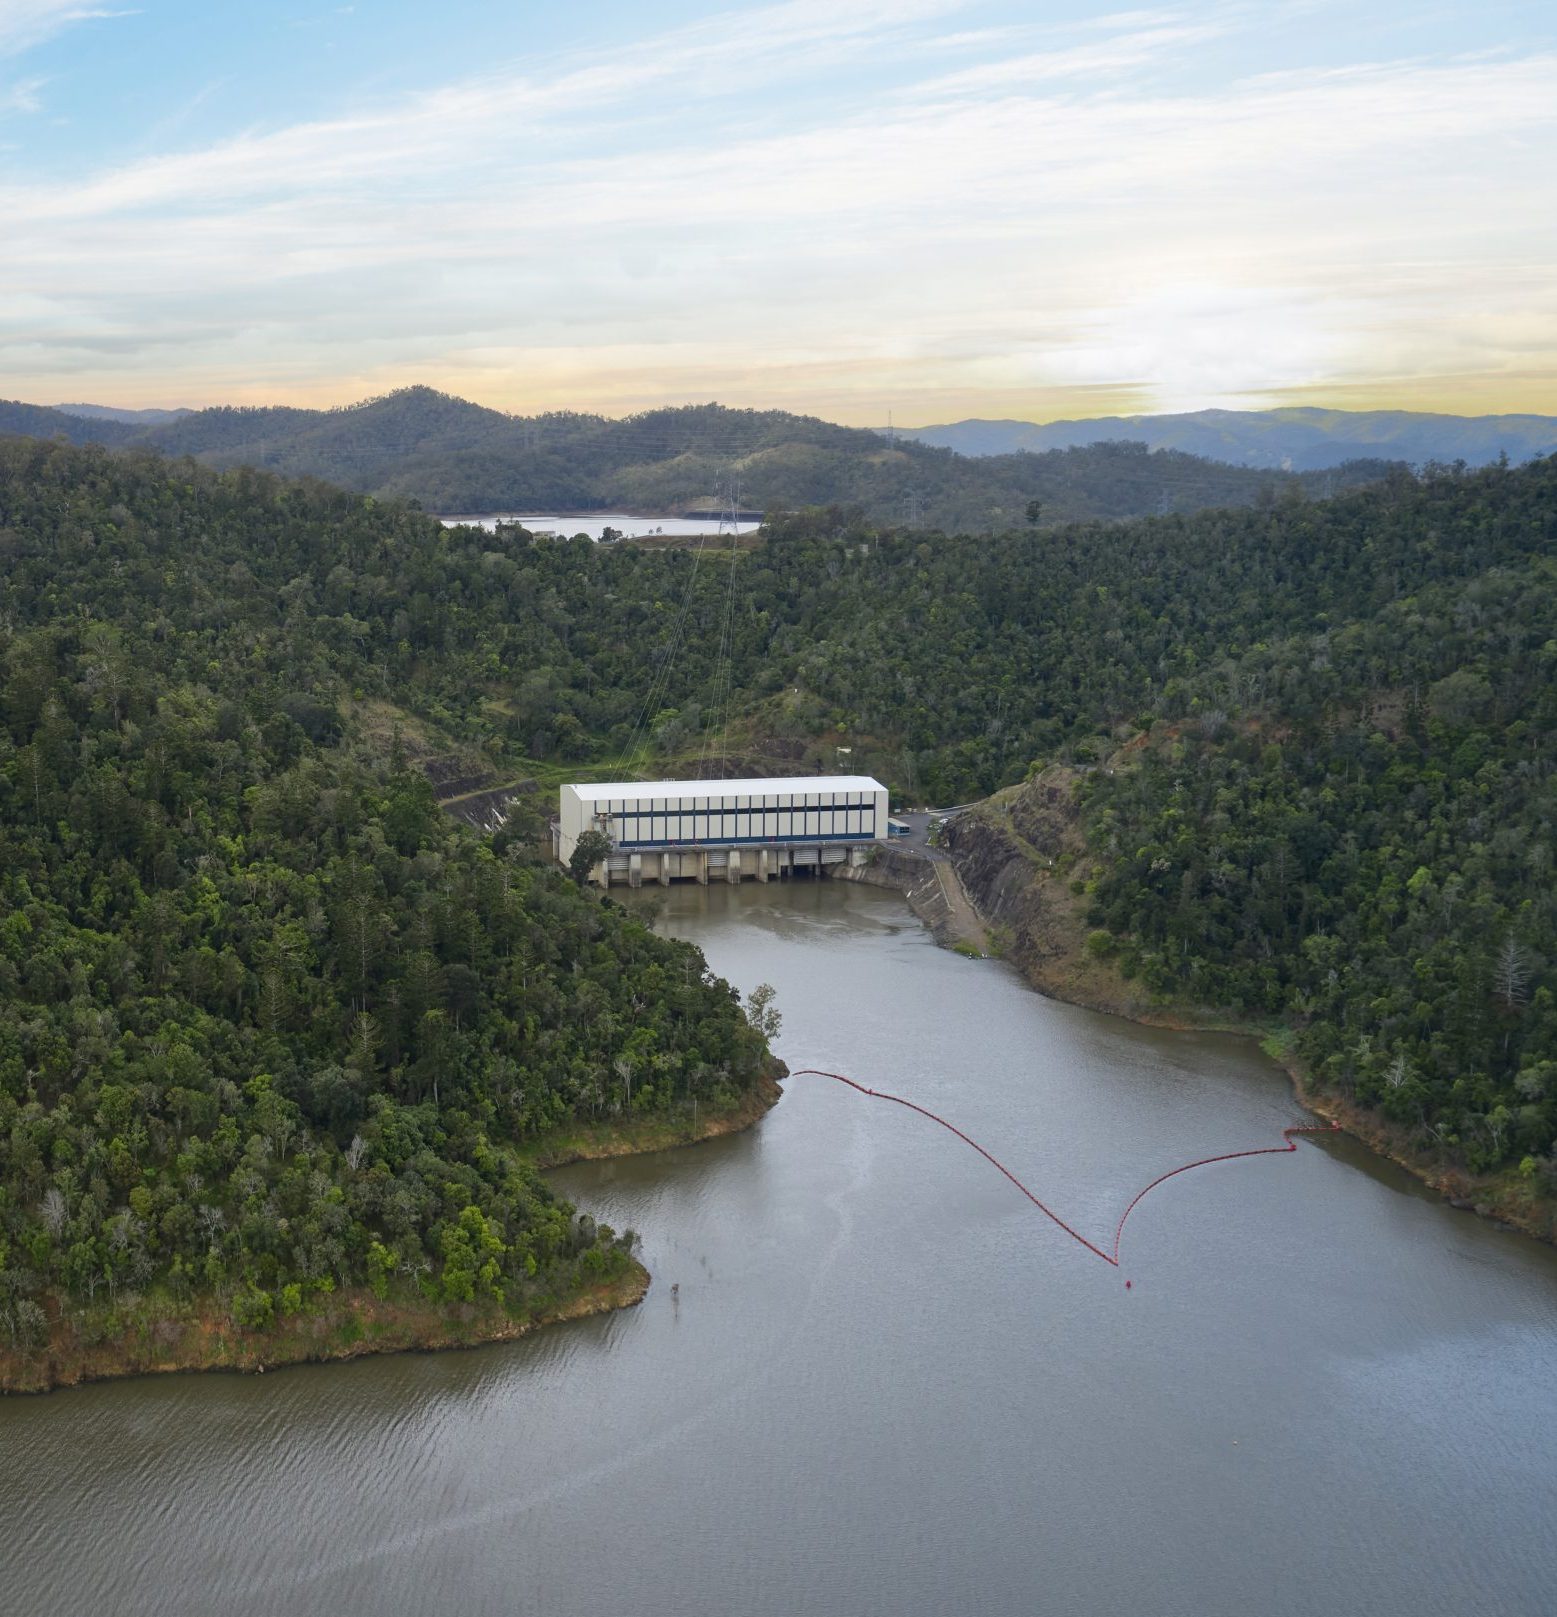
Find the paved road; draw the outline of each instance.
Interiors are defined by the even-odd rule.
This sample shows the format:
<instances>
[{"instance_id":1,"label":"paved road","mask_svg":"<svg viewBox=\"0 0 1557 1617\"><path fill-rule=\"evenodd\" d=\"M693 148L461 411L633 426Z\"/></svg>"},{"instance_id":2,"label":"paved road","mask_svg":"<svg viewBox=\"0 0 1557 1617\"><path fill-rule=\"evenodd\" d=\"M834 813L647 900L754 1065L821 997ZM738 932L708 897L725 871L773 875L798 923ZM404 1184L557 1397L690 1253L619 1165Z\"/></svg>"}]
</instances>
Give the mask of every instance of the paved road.
<instances>
[{"instance_id":1,"label":"paved road","mask_svg":"<svg viewBox=\"0 0 1557 1617\"><path fill-rule=\"evenodd\" d=\"M932 822L960 810L932 810L896 814L891 817L911 827L909 835L890 838L890 845L926 859L936 867L936 879L947 910L946 931L938 924L937 931L943 942L957 941L973 945L982 955L989 952L989 941L982 920L964 890L946 850L928 845L927 836Z\"/></svg>"},{"instance_id":2,"label":"paved road","mask_svg":"<svg viewBox=\"0 0 1557 1617\"><path fill-rule=\"evenodd\" d=\"M943 851L930 846L928 842L928 831L933 820L961 810L926 809L919 811L893 814L892 818L911 827L909 835L891 838L891 846L910 848L934 858L944 857Z\"/></svg>"}]
</instances>

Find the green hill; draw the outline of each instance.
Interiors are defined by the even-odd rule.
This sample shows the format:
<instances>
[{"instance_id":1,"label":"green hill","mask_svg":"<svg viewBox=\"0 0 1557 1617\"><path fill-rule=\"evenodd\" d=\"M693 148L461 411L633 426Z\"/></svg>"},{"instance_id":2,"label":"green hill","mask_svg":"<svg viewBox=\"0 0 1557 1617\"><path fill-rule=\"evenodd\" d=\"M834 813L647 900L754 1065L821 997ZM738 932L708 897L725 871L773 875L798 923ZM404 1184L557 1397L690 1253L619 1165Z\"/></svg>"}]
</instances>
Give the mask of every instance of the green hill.
<instances>
[{"instance_id":1,"label":"green hill","mask_svg":"<svg viewBox=\"0 0 1557 1617\"><path fill-rule=\"evenodd\" d=\"M0 431L151 448L171 456L188 455L215 467L254 466L293 476L313 476L384 497L405 497L444 515L510 511L568 511L619 507L671 514L717 507L731 478L738 479L743 506L782 511L810 505L854 505L876 522L914 521L948 530L985 530L1020 523L1035 500L1045 523L1250 504L1292 485L1314 496L1377 479L1387 468L1371 461L1303 479L1224 465L1179 452L1149 454L1138 444L1114 444L978 459L778 411L731 410L713 404L654 410L620 420L566 413L517 418L418 386L340 410L214 407L141 428L115 420L86 420L28 406L0 406Z\"/></svg>"},{"instance_id":2,"label":"green hill","mask_svg":"<svg viewBox=\"0 0 1557 1617\"><path fill-rule=\"evenodd\" d=\"M224 1362L208 1333L233 1334L239 1358L350 1347L371 1324L433 1340L508 1331L567 1310L630 1270L629 1241L576 1219L526 1164L524 1150L559 1130L598 1122L680 1128L684 1116L738 1105L761 1079L765 1052L730 990L706 976L702 956L576 888L507 833L489 842L440 811L427 780L363 725L365 691L383 708L404 694L372 633L334 598L341 568L358 568L387 590L421 566L436 574L446 533L426 517L330 489L65 445L0 441L0 1385L95 1363Z\"/></svg>"},{"instance_id":3,"label":"green hill","mask_svg":"<svg viewBox=\"0 0 1557 1617\"><path fill-rule=\"evenodd\" d=\"M75 444L98 443L112 445L130 443L142 429L116 420L80 417L57 409L14 401L0 400L0 437L23 436L61 440Z\"/></svg>"}]
</instances>

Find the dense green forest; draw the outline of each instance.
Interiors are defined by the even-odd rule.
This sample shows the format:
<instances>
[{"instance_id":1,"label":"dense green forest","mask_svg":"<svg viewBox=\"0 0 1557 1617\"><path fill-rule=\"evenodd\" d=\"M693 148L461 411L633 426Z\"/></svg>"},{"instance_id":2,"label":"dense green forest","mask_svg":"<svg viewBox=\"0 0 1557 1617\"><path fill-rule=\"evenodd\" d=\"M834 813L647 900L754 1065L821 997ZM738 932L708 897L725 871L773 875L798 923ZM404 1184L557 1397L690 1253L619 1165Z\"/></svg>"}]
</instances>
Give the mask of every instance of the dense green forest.
<instances>
[{"instance_id":1,"label":"dense green forest","mask_svg":"<svg viewBox=\"0 0 1557 1617\"><path fill-rule=\"evenodd\" d=\"M626 1246L559 1203L511 1148L575 1120L652 1116L729 1103L757 1082L765 1057L732 990L709 977L700 954L576 888L511 833L487 842L441 813L423 776L363 745L349 718L354 687L394 688L363 625L308 608L306 579L379 558L390 590L397 554L437 553L442 533L428 519L329 490L14 441L0 443L0 1346L40 1346L59 1308L101 1335L155 1297L222 1299L240 1325L260 1327L343 1285L410 1289L451 1304L490 1301L523 1318L626 1265Z\"/></svg>"},{"instance_id":2,"label":"dense green forest","mask_svg":"<svg viewBox=\"0 0 1557 1617\"><path fill-rule=\"evenodd\" d=\"M1055 522L1247 504L1288 487L1316 495L1378 479L1388 468L1372 458L1307 476L1235 467L1170 450L1151 454L1139 443L1085 444L1041 454L1020 453L974 460L945 450L779 411L734 410L712 405L660 409L617 420L570 411L517 418L424 388L409 388L345 409L217 407L146 425L0 402L0 431L117 446L137 445L223 468L248 465L292 475L317 476L359 491L414 500L440 514L615 509L676 513L717 504L732 477L738 480L742 502L757 511L854 504L877 523L896 523L914 514L923 526L979 531L1023 522L1033 501L1040 521Z\"/></svg>"},{"instance_id":3,"label":"dense green forest","mask_svg":"<svg viewBox=\"0 0 1557 1617\"><path fill-rule=\"evenodd\" d=\"M1261 509L959 537L876 530L845 512L815 512L773 522L760 549L735 556L602 547L456 529L435 553L411 555L399 600L377 577L334 571L322 604L381 636L439 722L531 758L618 760L634 734L648 690L653 708L638 731L664 756L683 751L693 764L727 711L749 753L827 762L838 742L905 793L949 804L1021 779L1034 759L1102 756L1118 730L1144 726L1209 667L1292 633L1369 616L1430 580L1471 580L1490 567L1521 563L1549 549L1550 463L1523 470L1417 480L1405 475L1331 503L1290 497ZM727 683L736 694L731 705L714 700Z\"/></svg>"},{"instance_id":4,"label":"dense green forest","mask_svg":"<svg viewBox=\"0 0 1557 1617\"><path fill-rule=\"evenodd\" d=\"M718 751L816 766L840 743L903 792L941 803L965 800L1021 779L1034 759L1101 757L1118 731L1142 727L1209 668L1282 637L1370 616L1428 582L1470 580L1491 567L1522 563L1549 550L1550 465L1417 480L1404 473L1335 501L1311 502L1294 492L1256 508L964 537L875 528L847 510L823 509L773 521L756 550L671 550L533 538L519 530L444 529L413 511L241 470L219 474L142 455L17 444L10 453L67 481L90 475L82 520L101 506L144 511L146 559L98 611L132 612L181 577L215 645L223 623L269 614L291 643L289 700L305 703L323 684L348 695L386 698L489 754L500 770L517 776L538 763L613 769L622 762L686 773ZM330 510L328 543L274 550L233 537L210 557L190 541L210 539L201 512L212 503L289 532L299 501ZM50 555L10 563L14 584L64 607Z\"/></svg>"},{"instance_id":5,"label":"dense green forest","mask_svg":"<svg viewBox=\"0 0 1557 1617\"><path fill-rule=\"evenodd\" d=\"M775 519L755 549L609 547L440 525L408 506L246 470L18 439L0 444L0 1265L11 1329L38 1330L38 1299L60 1294L85 1307L155 1287L224 1292L254 1320L334 1283L417 1284L456 1298L488 1286L517 1308L539 1306L621 1252L569 1219L507 1148L558 1122L725 1100L757 1078L763 1049L729 990L706 979L700 959L540 867L516 825L488 843L441 817L423 776L363 730L374 704L483 754L494 769L695 770L732 750L811 768L840 742L902 793L947 803L994 789L1055 758L1092 766L1085 807L1097 943L1157 992L1287 1021L1319 1075L1471 1167L1550 1175L1554 1124L1552 674L1557 652L1557 463L1388 479L1327 503L1289 490L1252 508L957 537L874 527L845 509Z\"/></svg>"},{"instance_id":6,"label":"dense green forest","mask_svg":"<svg viewBox=\"0 0 1557 1617\"><path fill-rule=\"evenodd\" d=\"M1375 616L1253 649L1191 683L1168 708L1188 716L1162 725L1137 762L1089 778L1086 815L1098 864L1091 916L1120 951L1123 967L1166 997L1280 1016L1297 1029L1297 1049L1320 1083L1381 1112L1426 1150L1483 1172L1516 1164L1548 1194L1557 1193L1557 893L1552 882L1557 803L1557 569L1548 462L1545 509L1526 508L1532 537L1545 535L1547 552L1461 581L1432 583L1389 603Z\"/></svg>"}]
</instances>

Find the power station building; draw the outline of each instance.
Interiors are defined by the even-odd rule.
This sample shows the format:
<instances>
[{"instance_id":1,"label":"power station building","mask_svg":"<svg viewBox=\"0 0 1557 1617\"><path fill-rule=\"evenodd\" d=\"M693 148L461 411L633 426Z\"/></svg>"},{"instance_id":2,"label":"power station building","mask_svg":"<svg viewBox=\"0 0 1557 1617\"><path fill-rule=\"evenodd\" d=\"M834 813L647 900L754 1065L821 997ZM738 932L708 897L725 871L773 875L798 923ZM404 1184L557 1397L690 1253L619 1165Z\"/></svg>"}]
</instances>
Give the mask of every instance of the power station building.
<instances>
[{"instance_id":1,"label":"power station building","mask_svg":"<svg viewBox=\"0 0 1557 1617\"><path fill-rule=\"evenodd\" d=\"M745 877L766 880L799 872L821 874L828 865L865 862L871 844L888 839L888 792L870 777L827 776L823 777L637 782L562 786L554 846L558 860L566 865L585 831L600 831L610 840L612 852L591 874L601 886L681 879L738 881Z\"/></svg>"}]
</instances>

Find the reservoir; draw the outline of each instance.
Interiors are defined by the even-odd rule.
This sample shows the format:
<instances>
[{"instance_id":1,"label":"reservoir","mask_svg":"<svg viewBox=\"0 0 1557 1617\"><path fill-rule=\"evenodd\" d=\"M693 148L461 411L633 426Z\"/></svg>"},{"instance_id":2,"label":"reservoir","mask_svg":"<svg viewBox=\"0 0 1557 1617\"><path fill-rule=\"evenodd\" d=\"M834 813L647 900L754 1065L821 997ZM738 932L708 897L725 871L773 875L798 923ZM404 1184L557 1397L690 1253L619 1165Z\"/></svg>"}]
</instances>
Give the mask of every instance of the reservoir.
<instances>
[{"instance_id":1,"label":"reservoir","mask_svg":"<svg viewBox=\"0 0 1557 1617\"><path fill-rule=\"evenodd\" d=\"M638 1230L655 1283L642 1307L493 1348L238 1376L152 1378L0 1402L0 1608L21 1614L534 1614L538 1617L1026 1617L1077 1614L1548 1617L1557 1597L1557 1252L1454 1210L1343 1136L1180 1176L1131 1215L1118 1272L1072 1243L981 1158L924 1119L820 1079L797 1077L757 1129L685 1151L563 1169L560 1187L595 1215ZM840 882L669 888L661 926L702 945L713 968L741 988L774 984L788 1064L829 1068L934 1108L984 1144L1079 1230L1106 1245L1123 1206L1154 1175L1195 1157L1279 1143L1282 1126L1306 1120L1284 1076L1245 1040L1149 1030L1041 999L1003 965L938 951L896 895Z\"/></svg>"},{"instance_id":2,"label":"reservoir","mask_svg":"<svg viewBox=\"0 0 1557 1617\"><path fill-rule=\"evenodd\" d=\"M582 534L599 541L608 527L622 537L635 538L659 535L674 537L717 536L721 531L747 534L756 532L760 524L756 519L722 524L718 518L700 518L675 515L643 516L606 512L567 514L493 514L443 519L446 526L475 525L491 531L500 523L517 523L533 532L549 532L569 538Z\"/></svg>"}]
</instances>

